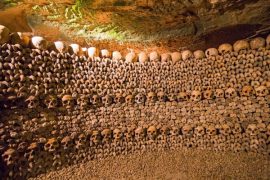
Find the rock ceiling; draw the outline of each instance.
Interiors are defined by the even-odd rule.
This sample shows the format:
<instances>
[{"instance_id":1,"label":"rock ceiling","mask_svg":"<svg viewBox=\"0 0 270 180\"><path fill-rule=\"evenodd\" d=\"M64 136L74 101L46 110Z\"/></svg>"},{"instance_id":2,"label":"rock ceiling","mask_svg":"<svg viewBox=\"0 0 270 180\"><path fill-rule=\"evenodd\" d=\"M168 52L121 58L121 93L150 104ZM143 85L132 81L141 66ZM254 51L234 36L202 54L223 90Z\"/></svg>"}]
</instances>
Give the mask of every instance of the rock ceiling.
<instances>
[{"instance_id":1,"label":"rock ceiling","mask_svg":"<svg viewBox=\"0 0 270 180\"><path fill-rule=\"evenodd\" d=\"M269 32L270 26L270 0L162 0L93 0L57 0L53 2L42 0L32 1L28 0L18 1L14 0L13 8L5 8L9 5L8 3L2 4L3 13L10 11L9 15L12 16L26 17L25 20L30 29L37 32L44 31L49 34L45 26L52 26L58 28L60 32L56 33L52 31L53 36L67 40L71 37L81 37L87 42L94 40L115 40L119 42L139 42L166 41L168 45L172 41L176 41L188 37L186 45L188 47L194 42L194 38L198 38L206 42L205 46L215 46L218 44L226 42L232 42L240 38L247 38L252 36L261 35L263 36ZM15 23L11 26L21 26L15 28L17 31L26 29L22 23ZM0 23L4 24L10 22L8 19L0 18ZM17 17L14 22L22 22ZM14 11L11 10L19 7L24 7ZM19 10L22 14L18 13Z\"/></svg>"}]
</instances>

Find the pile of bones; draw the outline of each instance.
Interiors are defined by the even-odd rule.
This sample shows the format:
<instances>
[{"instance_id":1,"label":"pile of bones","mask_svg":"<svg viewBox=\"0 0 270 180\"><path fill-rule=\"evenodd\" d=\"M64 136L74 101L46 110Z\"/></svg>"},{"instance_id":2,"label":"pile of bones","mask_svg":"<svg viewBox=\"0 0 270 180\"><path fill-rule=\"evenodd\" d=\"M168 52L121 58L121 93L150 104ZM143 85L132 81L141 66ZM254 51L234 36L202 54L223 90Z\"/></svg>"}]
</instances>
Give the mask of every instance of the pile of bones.
<instances>
[{"instance_id":1,"label":"pile of bones","mask_svg":"<svg viewBox=\"0 0 270 180\"><path fill-rule=\"evenodd\" d=\"M67 44L61 41L49 42L42 37L36 36L31 37L19 32L11 33L8 28L0 25L0 138L1 166L0 176L10 179L22 179L81 162L113 156L134 153L143 153L147 151L162 151L170 149L184 149L195 148L204 150L258 153L270 157L270 34L266 39L258 37L249 41L243 40L236 41L233 45L223 44L216 48L210 48L205 51L198 50L193 52L186 50L182 52L165 53L161 55L157 52L146 53L142 52L138 54L132 51L123 57L119 51L110 52L105 49L99 50L94 47L83 48L76 44Z\"/></svg>"}]
</instances>

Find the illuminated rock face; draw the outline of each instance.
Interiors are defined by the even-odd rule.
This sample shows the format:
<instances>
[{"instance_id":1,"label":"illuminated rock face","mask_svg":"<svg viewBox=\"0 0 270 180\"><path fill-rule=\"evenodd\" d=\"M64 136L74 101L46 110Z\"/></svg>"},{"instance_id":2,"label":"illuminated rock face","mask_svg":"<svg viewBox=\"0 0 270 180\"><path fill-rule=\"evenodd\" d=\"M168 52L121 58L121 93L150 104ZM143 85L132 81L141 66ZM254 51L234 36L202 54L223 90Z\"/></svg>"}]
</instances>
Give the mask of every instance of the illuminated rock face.
<instances>
[{"instance_id":1,"label":"illuminated rock face","mask_svg":"<svg viewBox=\"0 0 270 180\"><path fill-rule=\"evenodd\" d=\"M174 0L163 1L155 0L139 0L135 1L125 0L94 0L88 3L88 7L95 9L108 9L113 12L118 12L119 8L123 10L131 8L133 9L132 13L127 11L127 15L131 13L137 24L143 24L147 21L157 22L157 27L160 31L169 30L176 30L181 35L194 35L207 34L212 31L233 26L246 24L250 25L266 25L270 18L270 14L268 10L270 6L267 0L251 1L238 0L237 2L230 0L189 0L191 1L181 0L176 1ZM121 24L121 19L118 20Z\"/></svg>"}]
</instances>

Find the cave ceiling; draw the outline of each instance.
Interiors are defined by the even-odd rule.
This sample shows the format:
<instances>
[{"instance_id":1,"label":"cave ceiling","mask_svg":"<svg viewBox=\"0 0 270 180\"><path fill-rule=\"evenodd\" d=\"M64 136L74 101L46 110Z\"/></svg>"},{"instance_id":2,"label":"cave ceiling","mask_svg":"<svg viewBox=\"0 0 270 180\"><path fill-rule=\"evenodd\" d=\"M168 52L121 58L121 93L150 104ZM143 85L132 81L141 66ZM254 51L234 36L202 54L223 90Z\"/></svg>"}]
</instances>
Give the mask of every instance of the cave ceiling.
<instances>
[{"instance_id":1,"label":"cave ceiling","mask_svg":"<svg viewBox=\"0 0 270 180\"><path fill-rule=\"evenodd\" d=\"M0 23L5 25L13 31L24 31L42 35L51 40L58 39L68 41L74 41L86 45L90 45L99 42L104 44L114 41L121 45L125 43L137 43L137 46L144 47L153 44L158 47L163 46L178 50L188 48L195 49L200 47L205 48L227 42L231 43L237 39L246 38L250 38L256 36L264 36L269 33L270 25L270 0L59 0L52 1L46 0L4 0L0 5Z\"/></svg>"}]
</instances>

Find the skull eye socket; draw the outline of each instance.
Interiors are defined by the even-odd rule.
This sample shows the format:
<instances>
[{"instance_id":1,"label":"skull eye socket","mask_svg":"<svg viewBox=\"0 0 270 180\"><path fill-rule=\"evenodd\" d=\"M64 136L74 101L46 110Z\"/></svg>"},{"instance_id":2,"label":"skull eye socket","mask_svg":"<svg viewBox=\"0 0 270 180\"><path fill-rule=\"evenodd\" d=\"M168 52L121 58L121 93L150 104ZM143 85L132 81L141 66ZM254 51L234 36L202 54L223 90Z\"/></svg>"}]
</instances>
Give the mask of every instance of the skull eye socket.
<instances>
[{"instance_id":1,"label":"skull eye socket","mask_svg":"<svg viewBox=\"0 0 270 180\"><path fill-rule=\"evenodd\" d=\"M50 144L46 144L45 147L48 148L52 145Z\"/></svg>"}]
</instances>

